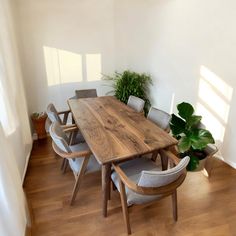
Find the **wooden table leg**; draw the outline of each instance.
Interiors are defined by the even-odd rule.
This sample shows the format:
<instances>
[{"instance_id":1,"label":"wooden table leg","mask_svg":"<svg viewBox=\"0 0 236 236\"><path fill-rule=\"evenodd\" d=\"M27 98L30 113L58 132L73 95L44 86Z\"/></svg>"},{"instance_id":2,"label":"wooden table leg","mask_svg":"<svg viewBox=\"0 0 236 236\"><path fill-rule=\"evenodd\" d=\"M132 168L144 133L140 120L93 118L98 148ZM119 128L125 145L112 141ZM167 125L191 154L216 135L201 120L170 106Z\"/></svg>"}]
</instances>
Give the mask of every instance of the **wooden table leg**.
<instances>
[{"instance_id":1,"label":"wooden table leg","mask_svg":"<svg viewBox=\"0 0 236 236\"><path fill-rule=\"evenodd\" d=\"M102 165L102 187L103 203L103 216L106 217L107 217L107 205L109 197L110 191L110 182L111 168L111 164L104 164L106 165Z\"/></svg>"},{"instance_id":2,"label":"wooden table leg","mask_svg":"<svg viewBox=\"0 0 236 236\"><path fill-rule=\"evenodd\" d=\"M167 158L161 150L160 151L161 160L162 168L163 172L165 170L167 170L168 166L168 156Z\"/></svg>"}]
</instances>

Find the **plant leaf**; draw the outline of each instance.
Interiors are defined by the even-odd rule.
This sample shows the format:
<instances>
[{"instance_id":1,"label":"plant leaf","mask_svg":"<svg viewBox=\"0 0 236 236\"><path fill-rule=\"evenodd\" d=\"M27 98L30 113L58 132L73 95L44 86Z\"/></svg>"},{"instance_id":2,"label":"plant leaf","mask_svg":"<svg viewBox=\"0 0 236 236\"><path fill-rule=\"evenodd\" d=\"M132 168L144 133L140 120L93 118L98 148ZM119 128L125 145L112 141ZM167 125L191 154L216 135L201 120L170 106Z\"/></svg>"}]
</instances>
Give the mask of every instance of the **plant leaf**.
<instances>
[{"instance_id":1,"label":"plant leaf","mask_svg":"<svg viewBox=\"0 0 236 236\"><path fill-rule=\"evenodd\" d=\"M193 116L189 117L189 120L188 118L186 122L187 124L187 129L189 129L193 127L194 126L198 125L202 118L202 116L191 115Z\"/></svg>"},{"instance_id":2,"label":"plant leaf","mask_svg":"<svg viewBox=\"0 0 236 236\"><path fill-rule=\"evenodd\" d=\"M198 167L199 163L199 159L196 157L192 155L190 157L189 165L188 163L187 170L192 171L196 169Z\"/></svg>"},{"instance_id":3,"label":"plant leaf","mask_svg":"<svg viewBox=\"0 0 236 236\"><path fill-rule=\"evenodd\" d=\"M191 141L187 136L183 136L179 141L178 146L180 152L183 153L190 149L191 145Z\"/></svg>"},{"instance_id":4,"label":"plant leaf","mask_svg":"<svg viewBox=\"0 0 236 236\"><path fill-rule=\"evenodd\" d=\"M182 133L184 133L185 129L186 122L180 118L178 117L174 114L172 114L170 122L170 127L173 135L176 136Z\"/></svg>"},{"instance_id":5,"label":"plant leaf","mask_svg":"<svg viewBox=\"0 0 236 236\"><path fill-rule=\"evenodd\" d=\"M178 113L180 116L180 117L184 118L187 121L193 114L194 113L194 109L191 104L183 102L177 105Z\"/></svg>"},{"instance_id":6,"label":"plant leaf","mask_svg":"<svg viewBox=\"0 0 236 236\"><path fill-rule=\"evenodd\" d=\"M214 138L213 138L211 133L207 130L203 129L195 129L189 138L191 138L190 139L192 143L192 148L196 150L196 149L201 150L202 150L208 145L206 144L213 143L211 144L215 143Z\"/></svg>"}]
</instances>

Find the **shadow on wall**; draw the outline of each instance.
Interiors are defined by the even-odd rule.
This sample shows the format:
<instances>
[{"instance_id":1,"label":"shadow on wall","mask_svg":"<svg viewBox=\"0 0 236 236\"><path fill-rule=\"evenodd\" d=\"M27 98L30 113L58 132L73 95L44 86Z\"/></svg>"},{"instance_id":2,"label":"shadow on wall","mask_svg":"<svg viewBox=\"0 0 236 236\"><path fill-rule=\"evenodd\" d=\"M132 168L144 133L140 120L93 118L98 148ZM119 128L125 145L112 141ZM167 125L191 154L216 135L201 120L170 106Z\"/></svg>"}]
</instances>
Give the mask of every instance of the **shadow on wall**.
<instances>
[{"instance_id":1,"label":"shadow on wall","mask_svg":"<svg viewBox=\"0 0 236 236\"><path fill-rule=\"evenodd\" d=\"M48 86L63 85L61 84L84 82L90 82L97 81L101 80L102 74L102 57L100 53L92 54L77 54L73 52L68 51L51 47L44 46L43 48L47 79Z\"/></svg>"},{"instance_id":2,"label":"shadow on wall","mask_svg":"<svg viewBox=\"0 0 236 236\"><path fill-rule=\"evenodd\" d=\"M212 133L216 141L216 145L220 148L224 140L225 133L228 120L233 92L233 88L222 79L206 67L202 65L200 68L200 74L198 94L197 113L201 114L203 117L202 121L206 126Z\"/></svg>"}]
</instances>

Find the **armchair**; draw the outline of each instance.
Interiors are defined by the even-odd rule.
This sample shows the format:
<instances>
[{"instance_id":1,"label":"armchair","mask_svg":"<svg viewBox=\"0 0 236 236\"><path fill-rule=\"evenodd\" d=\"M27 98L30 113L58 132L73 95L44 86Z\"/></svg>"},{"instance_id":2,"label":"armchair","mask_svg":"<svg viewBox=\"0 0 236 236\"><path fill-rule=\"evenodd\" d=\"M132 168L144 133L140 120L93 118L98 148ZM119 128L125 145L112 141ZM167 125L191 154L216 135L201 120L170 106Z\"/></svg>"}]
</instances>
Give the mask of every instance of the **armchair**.
<instances>
[{"instance_id":1,"label":"armchair","mask_svg":"<svg viewBox=\"0 0 236 236\"><path fill-rule=\"evenodd\" d=\"M161 150L160 153L166 158L170 158L173 168L163 171L162 172L155 163L149 159L143 158L139 158L120 164L113 164L114 171L111 176L112 181L120 193L121 200L124 220L128 235L131 234L131 229L129 221L128 206L139 204L143 204L154 201L159 200L164 197L172 196L173 214L174 219L176 222L178 217L177 210L177 189L183 182L186 176L186 167L190 159L189 157L186 157L180 161L174 154L169 151Z\"/></svg>"},{"instance_id":2,"label":"armchair","mask_svg":"<svg viewBox=\"0 0 236 236\"><path fill-rule=\"evenodd\" d=\"M74 202L82 180L84 178L85 174L100 170L100 166L92 154L86 142L74 145L70 145L70 142L68 137L64 131L58 122L54 122L50 127L49 131L51 136L53 140L52 145L55 152L61 157L68 160L70 168L71 168L74 174L75 179L75 183L73 189L70 204L72 205ZM71 128L65 130L67 133L72 131L77 127Z\"/></svg>"}]
</instances>

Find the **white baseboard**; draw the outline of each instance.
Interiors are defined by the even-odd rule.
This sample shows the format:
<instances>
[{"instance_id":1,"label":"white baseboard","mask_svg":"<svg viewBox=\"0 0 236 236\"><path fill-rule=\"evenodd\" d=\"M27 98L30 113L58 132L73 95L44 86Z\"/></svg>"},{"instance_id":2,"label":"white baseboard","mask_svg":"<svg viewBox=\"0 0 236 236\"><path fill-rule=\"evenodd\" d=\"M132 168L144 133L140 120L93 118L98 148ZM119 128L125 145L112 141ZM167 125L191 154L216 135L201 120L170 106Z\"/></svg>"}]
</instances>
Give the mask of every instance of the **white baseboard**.
<instances>
[{"instance_id":1,"label":"white baseboard","mask_svg":"<svg viewBox=\"0 0 236 236\"><path fill-rule=\"evenodd\" d=\"M228 164L235 169L236 169L236 163L231 161L225 160L223 160L224 162Z\"/></svg>"},{"instance_id":2,"label":"white baseboard","mask_svg":"<svg viewBox=\"0 0 236 236\"><path fill-rule=\"evenodd\" d=\"M33 133L32 137L33 141L34 141L38 140L38 136L37 133ZM50 133L48 131L47 133L47 137L50 137Z\"/></svg>"},{"instance_id":3,"label":"white baseboard","mask_svg":"<svg viewBox=\"0 0 236 236\"><path fill-rule=\"evenodd\" d=\"M221 160L229 165L235 169L236 169L236 163L228 160L225 160L222 155L216 155L215 157Z\"/></svg>"}]
</instances>

